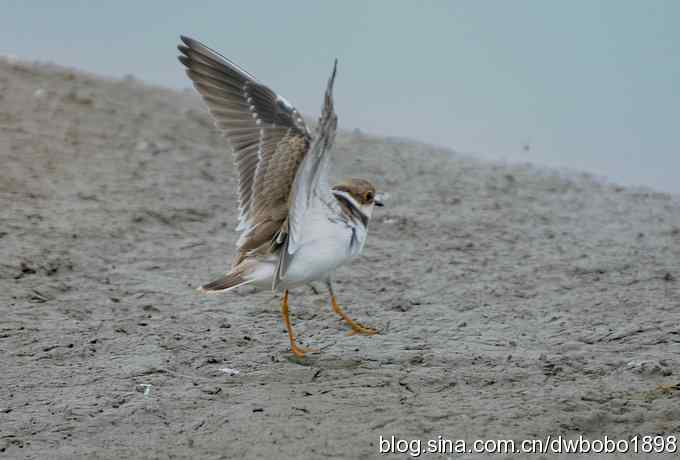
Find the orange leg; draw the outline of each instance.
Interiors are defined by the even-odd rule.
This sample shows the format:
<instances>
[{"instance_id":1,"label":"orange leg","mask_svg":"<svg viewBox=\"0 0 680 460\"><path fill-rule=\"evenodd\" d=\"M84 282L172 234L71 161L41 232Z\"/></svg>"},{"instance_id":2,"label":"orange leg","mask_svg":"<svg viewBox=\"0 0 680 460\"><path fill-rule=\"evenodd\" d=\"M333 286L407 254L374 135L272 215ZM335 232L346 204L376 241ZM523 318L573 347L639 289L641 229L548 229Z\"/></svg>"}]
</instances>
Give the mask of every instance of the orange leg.
<instances>
[{"instance_id":1,"label":"orange leg","mask_svg":"<svg viewBox=\"0 0 680 460\"><path fill-rule=\"evenodd\" d=\"M284 292L281 309L284 322L287 331L291 346L291 352L296 356L301 358L305 356L305 352L319 352L315 349L311 349L303 347L297 345L289 317L288 298L288 291L287 288Z\"/></svg>"},{"instance_id":2,"label":"orange leg","mask_svg":"<svg viewBox=\"0 0 680 460\"><path fill-rule=\"evenodd\" d=\"M351 327L351 331L348 332L348 335L362 334L363 335L373 335L378 332L376 329L369 327L363 325L355 321L345 313L337 303L330 281L327 284L329 292L331 299L331 305L334 312L339 316Z\"/></svg>"}]
</instances>

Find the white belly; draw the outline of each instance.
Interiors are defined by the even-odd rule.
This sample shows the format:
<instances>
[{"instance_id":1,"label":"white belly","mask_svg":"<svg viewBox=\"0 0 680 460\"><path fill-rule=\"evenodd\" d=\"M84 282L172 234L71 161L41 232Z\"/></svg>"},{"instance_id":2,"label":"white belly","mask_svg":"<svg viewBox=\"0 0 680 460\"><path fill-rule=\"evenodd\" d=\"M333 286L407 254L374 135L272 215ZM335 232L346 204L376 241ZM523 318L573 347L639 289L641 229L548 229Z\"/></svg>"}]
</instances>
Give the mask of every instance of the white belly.
<instances>
[{"instance_id":1,"label":"white belly","mask_svg":"<svg viewBox=\"0 0 680 460\"><path fill-rule=\"evenodd\" d=\"M340 266L348 262L362 251L366 238L366 230L361 226L353 228L341 223L330 221L322 215L317 218L309 220L303 228L304 236L298 250L290 256L288 268L285 277L281 280L280 287L287 288L317 280L325 280ZM272 288L272 279L279 257L260 263L253 276L256 280L254 285L264 288Z\"/></svg>"},{"instance_id":2,"label":"white belly","mask_svg":"<svg viewBox=\"0 0 680 460\"><path fill-rule=\"evenodd\" d=\"M315 280L327 278L331 273L341 265L349 261L351 257L348 251L351 235L351 229L346 234L342 235L342 239L322 239L305 243L300 248L292 257L284 280L284 284L300 284Z\"/></svg>"},{"instance_id":3,"label":"white belly","mask_svg":"<svg viewBox=\"0 0 680 460\"><path fill-rule=\"evenodd\" d=\"M324 216L318 216L305 226L304 231L308 238L303 238L301 246L292 257L283 283L295 285L326 278L335 270L360 252L365 240L365 235L358 241L357 230L338 222L331 222Z\"/></svg>"}]
</instances>

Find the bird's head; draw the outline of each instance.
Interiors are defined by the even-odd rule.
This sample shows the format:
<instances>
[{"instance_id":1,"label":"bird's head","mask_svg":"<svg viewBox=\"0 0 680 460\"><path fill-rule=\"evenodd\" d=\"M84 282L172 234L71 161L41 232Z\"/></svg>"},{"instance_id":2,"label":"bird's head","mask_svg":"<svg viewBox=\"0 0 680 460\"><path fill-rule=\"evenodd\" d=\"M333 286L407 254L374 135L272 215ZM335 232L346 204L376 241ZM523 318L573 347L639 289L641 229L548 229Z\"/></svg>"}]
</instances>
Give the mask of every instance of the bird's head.
<instances>
[{"instance_id":1,"label":"bird's head","mask_svg":"<svg viewBox=\"0 0 680 460\"><path fill-rule=\"evenodd\" d=\"M376 190L376 188L367 180L355 178L351 178L333 187L333 192L336 197L341 200L347 200L349 204L355 207L370 219L375 206L383 206L384 195Z\"/></svg>"}]
</instances>

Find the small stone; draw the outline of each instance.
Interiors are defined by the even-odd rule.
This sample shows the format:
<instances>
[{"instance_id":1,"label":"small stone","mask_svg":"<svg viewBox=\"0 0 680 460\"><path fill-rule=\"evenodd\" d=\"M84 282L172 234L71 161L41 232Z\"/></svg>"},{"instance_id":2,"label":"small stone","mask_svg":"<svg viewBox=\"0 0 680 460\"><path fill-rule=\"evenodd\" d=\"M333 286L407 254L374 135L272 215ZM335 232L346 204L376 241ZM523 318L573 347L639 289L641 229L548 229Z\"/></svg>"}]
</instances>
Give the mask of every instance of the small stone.
<instances>
[{"instance_id":1,"label":"small stone","mask_svg":"<svg viewBox=\"0 0 680 460\"><path fill-rule=\"evenodd\" d=\"M220 371L226 374L231 376L235 376L240 374L240 372L238 369L228 368L221 368Z\"/></svg>"},{"instance_id":2,"label":"small stone","mask_svg":"<svg viewBox=\"0 0 680 460\"><path fill-rule=\"evenodd\" d=\"M663 367L658 361L652 360L641 360L637 361L631 361L626 364L626 369L639 374L644 375L671 375L667 372L671 370Z\"/></svg>"},{"instance_id":3,"label":"small stone","mask_svg":"<svg viewBox=\"0 0 680 460\"><path fill-rule=\"evenodd\" d=\"M220 393L222 390L221 388L217 386L208 385L201 387L201 391L207 394L215 395Z\"/></svg>"}]
</instances>

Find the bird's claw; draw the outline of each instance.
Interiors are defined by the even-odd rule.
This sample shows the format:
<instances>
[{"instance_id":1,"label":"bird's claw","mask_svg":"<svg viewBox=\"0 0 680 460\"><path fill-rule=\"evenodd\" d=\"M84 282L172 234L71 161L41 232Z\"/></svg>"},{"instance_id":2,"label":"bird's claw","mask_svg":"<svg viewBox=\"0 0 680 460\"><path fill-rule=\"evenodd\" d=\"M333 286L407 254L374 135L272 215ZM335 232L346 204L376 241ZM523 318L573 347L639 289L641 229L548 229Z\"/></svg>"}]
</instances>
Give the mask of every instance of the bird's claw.
<instances>
[{"instance_id":1,"label":"bird's claw","mask_svg":"<svg viewBox=\"0 0 680 460\"><path fill-rule=\"evenodd\" d=\"M372 336L378 333L377 329L371 327L365 326L355 322L355 324L351 325L351 330L347 334L347 336L360 335Z\"/></svg>"},{"instance_id":2,"label":"bird's claw","mask_svg":"<svg viewBox=\"0 0 680 460\"><path fill-rule=\"evenodd\" d=\"M291 352L296 356L300 358L304 357L306 353L320 353L320 349L314 348L310 348L295 344L292 344L291 348Z\"/></svg>"}]
</instances>

